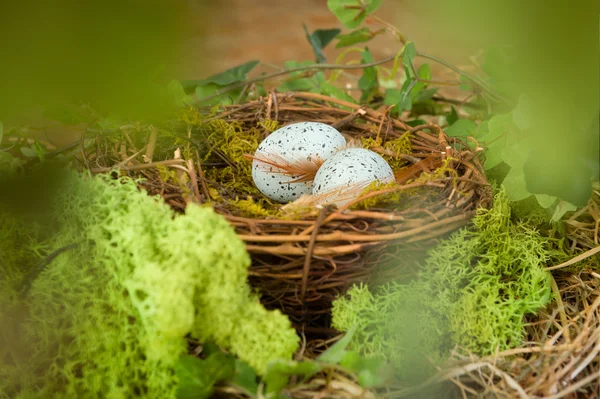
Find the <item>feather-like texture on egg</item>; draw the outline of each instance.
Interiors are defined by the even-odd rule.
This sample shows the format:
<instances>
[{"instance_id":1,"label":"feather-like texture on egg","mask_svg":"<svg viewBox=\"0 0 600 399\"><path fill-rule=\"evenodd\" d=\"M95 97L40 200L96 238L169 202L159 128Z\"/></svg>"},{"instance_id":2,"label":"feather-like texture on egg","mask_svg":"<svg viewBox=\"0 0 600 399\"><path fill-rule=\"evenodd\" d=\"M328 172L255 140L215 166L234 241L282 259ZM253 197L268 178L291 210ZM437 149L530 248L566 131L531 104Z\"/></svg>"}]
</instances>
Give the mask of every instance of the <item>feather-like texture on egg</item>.
<instances>
[{"instance_id":1,"label":"feather-like texture on egg","mask_svg":"<svg viewBox=\"0 0 600 399\"><path fill-rule=\"evenodd\" d=\"M315 122L301 122L288 125L270 134L259 146L253 157L252 174L254 183L261 193L273 200L283 203L292 201L303 195L312 193L313 187L312 179L323 162L341 149L346 145L346 140L338 130L326 124Z\"/></svg>"},{"instance_id":2,"label":"feather-like texture on egg","mask_svg":"<svg viewBox=\"0 0 600 399\"><path fill-rule=\"evenodd\" d=\"M376 181L383 183L390 183L394 181L394 174L388 163L378 153L362 148L349 148L338 152L325 161L317 173L314 180L313 196L319 199L320 203L336 204L339 208L356 198L370 184Z\"/></svg>"}]
</instances>

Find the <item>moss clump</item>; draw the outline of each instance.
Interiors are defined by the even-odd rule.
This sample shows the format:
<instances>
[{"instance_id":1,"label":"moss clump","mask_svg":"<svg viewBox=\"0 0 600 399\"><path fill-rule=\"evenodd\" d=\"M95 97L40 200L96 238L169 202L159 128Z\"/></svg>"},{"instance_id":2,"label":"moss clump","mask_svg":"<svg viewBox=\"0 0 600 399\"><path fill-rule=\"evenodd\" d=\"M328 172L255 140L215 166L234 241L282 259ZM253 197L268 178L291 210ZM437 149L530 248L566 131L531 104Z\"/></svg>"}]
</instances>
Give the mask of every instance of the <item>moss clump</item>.
<instances>
[{"instance_id":1,"label":"moss clump","mask_svg":"<svg viewBox=\"0 0 600 399\"><path fill-rule=\"evenodd\" d=\"M207 207L189 205L185 215L177 216L160 200L140 191L132 179L113 180L105 176L88 177L72 174L60 196L55 201L55 216L61 227L50 241L47 253L77 242L78 247L62 253L51 262L33 283L26 299L20 299L18 292L31 262L15 263L31 257L32 251L1 246L11 275L1 274L0 319L3 335L13 332L8 345L0 347L0 397L44 398L53 397L96 398L100 397L123 398L133 397L174 398L178 382L174 369L182 354L186 353L186 336L213 342L249 363L260 373L265 373L268 361L291 357L298 345L298 338L288 319L278 311L265 311L247 283L247 269L251 262L243 244L226 220ZM0 225L0 236L15 236L14 222ZM27 231L31 244L36 244L36 235ZM0 212L0 218L10 220L11 216ZM17 353L14 348L26 348Z\"/></svg>"},{"instance_id":2,"label":"moss clump","mask_svg":"<svg viewBox=\"0 0 600 399\"><path fill-rule=\"evenodd\" d=\"M267 199L259 199L257 202L253 197L249 196L245 199L237 199L227 202L232 206L239 211L242 216L257 217L263 218L275 216L279 214L279 211L275 207L273 203Z\"/></svg>"},{"instance_id":3,"label":"moss clump","mask_svg":"<svg viewBox=\"0 0 600 399\"><path fill-rule=\"evenodd\" d=\"M550 275L543 267L555 255L554 242L550 239L541 237L536 230L521 222L511 222L509 199L502 189L496 194L492 210L480 209L473 221L473 227L461 229L430 251L417 280L407 284L388 283L371 292L364 286L355 287L334 302L333 323L338 330L346 331L355 325L359 327L352 344L370 355L384 356L394 361L400 370L410 370L411 361L427 356L440 360L447 357L451 348L456 345L480 355L492 354L496 350L502 350L518 346L524 338L524 316L538 311L550 301Z\"/></svg>"},{"instance_id":4,"label":"moss clump","mask_svg":"<svg viewBox=\"0 0 600 399\"><path fill-rule=\"evenodd\" d=\"M371 209L388 205L399 202L402 195L402 191L396 191L394 192L382 194L367 198L353 205L350 209ZM396 182L383 183L376 181L368 185L361 193L359 197L365 196L371 193L385 190L393 188L397 186Z\"/></svg>"},{"instance_id":5,"label":"moss clump","mask_svg":"<svg viewBox=\"0 0 600 399\"><path fill-rule=\"evenodd\" d=\"M383 148L384 152L382 156L388 163L394 172L399 170L406 165L406 161L399 157L399 155L403 154L407 155L412 153L411 133L404 133L401 137L391 140L385 142L384 144L382 138L362 137L361 141L363 148L369 149L378 148Z\"/></svg>"}]
</instances>

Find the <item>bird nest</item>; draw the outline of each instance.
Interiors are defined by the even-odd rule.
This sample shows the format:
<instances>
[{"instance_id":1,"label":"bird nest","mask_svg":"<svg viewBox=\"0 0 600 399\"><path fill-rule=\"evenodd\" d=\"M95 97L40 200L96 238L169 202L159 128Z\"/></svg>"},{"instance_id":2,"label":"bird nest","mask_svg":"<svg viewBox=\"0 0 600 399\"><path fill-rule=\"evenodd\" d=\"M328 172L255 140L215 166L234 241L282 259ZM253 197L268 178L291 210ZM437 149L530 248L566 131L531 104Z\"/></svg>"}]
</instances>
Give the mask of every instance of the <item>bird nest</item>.
<instances>
[{"instance_id":1,"label":"bird nest","mask_svg":"<svg viewBox=\"0 0 600 399\"><path fill-rule=\"evenodd\" d=\"M477 208L491 206L491 192L480 162L481 148L473 141L464 141L447 136L440 126L430 123L412 126L383 112L313 93L273 93L244 104L207 109L191 107L183 111L178 120L167 126L128 126L115 128L112 135L97 135L95 145L88 146L84 161L93 172L116 171L143 178L139 184L151 194L158 194L174 208L183 211L190 201L210 206L227 219L247 246L253 262L249 270L251 284L258 289L265 307L282 310L305 333L329 333L329 317L332 301L352 284L397 274L399 267L408 276L409 270L406 259L427 249L441 237L468 223ZM315 206L300 202L285 205L272 203L252 185L251 164L243 155L252 154L262 139L278 128L291 123L304 121L321 122L333 126L345 136L382 155L392 167L396 181L390 184L368 186L355 200L342 206Z\"/></svg>"}]
</instances>

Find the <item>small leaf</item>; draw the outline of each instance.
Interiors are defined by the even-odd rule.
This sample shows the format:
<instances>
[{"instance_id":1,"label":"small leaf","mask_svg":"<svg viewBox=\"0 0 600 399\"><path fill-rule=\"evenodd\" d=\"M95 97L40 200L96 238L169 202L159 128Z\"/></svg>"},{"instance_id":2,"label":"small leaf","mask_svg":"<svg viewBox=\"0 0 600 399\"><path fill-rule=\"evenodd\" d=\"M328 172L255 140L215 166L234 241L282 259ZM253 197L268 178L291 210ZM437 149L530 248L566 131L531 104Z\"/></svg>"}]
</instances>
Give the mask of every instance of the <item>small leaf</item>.
<instances>
[{"instance_id":1,"label":"small leaf","mask_svg":"<svg viewBox=\"0 0 600 399\"><path fill-rule=\"evenodd\" d=\"M341 100L356 104L356 102L353 98L342 89L326 82L321 85L321 90L322 94ZM347 108L349 107L345 107L342 106L340 107Z\"/></svg>"},{"instance_id":2,"label":"small leaf","mask_svg":"<svg viewBox=\"0 0 600 399\"><path fill-rule=\"evenodd\" d=\"M173 104L177 107L181 107L189 103L189 98L184 89L180 81L176 80L172 80L167 86L167 90Z\"/></svg>"},{"instance_id":3,"label":"small leaf","mask_svg":"<svg viewBox=\"0 0 600 399\"><path fill-rule=\"evenodd\" d=\"M458 114L453 105L451 108L451 110L446 116L446 120L448 124L449 125L453 125L459 118Z\"/></svg>"},{"instance_id":4,"label":"small leaf","mask_svg":"<svg viewBox=\"0 0 600 399\"><path fill-rule=\"evenodd\" d=\"M365 103L372 99L374 94L378 92L379 87L379 83L377 77L377 71L375 67L368 67L363 70L363 73L358 83L359 88L362 90L362 94L360 100L361 103ZM372 63L374 59L371 53L367 48L365 51L361 52L362 63Z\"/></svg>"},{"instance_id":5,"label":"small leaf","mask_svg":"<svg viewBox=\"0 0 600 399\"><path fill-rule=\"evenodd\" d=\"M29 158L35 158L37 155L36 150L30 147L20 147L20 152L25 156Z\"/></svg>"},{"instance_id":6,"label":"small leaf","mask_svg":"<svg viewBox=\"0 0 600 399\"><path fill-rule=\"evenodd\" d=\"M352 340L353 337L356 330L356 325L346 332L344 336L320 355L317 358L318 361L331 364L337 364L343 359L346 354L346 349Z\"/></svg>"},{"instance_id":7,"label":"small leaf","mask_svg":"<svg viewBox=\"0 0 600 399\"><path fill-rule=\"evenodd\" d=\"M577 210L577 206L571 203L566 201L560 200L551 219L554 223L558 221L568 212Z\"/></svg>"},{"instance_id":8,"label":"small leaf","mask_svg":"<svg viewBox=\"0 0 600 399\"><path fill-rule=\"evenodd\" d=\"M236 360L235 375L231 383L245 390L253 396L257 394L258 388L258 384L256 380L257 376L253 368L249 364L245 362L240 360Z\"/></svg>"},{"instance_id":9,"label":"small leaf","mask_svg":"<svg viewBox=\"0 0 600 399\"><path fill-rule=\"evenodd\" d=\"M502 184L505 188L508 196L510 200L515 202L522 200L530 196L531 194L527 189L523 175L522 170L511 168L504 180Z\"/></svg>"},{"instance_id":10,"label":"small leaf","mask_svg":"<svg viewBox=\"0 0 600 399\"><path fill-rule=\"evenodd\" d=\"M366 42L370 40L377 35L383 31L379 31L373 32L368 28L360 28L362 29L355 30L347 34L337 36L338 42L336 45L336 48L340 48L349 46L360 43Z\"/></svg>"},{"instance_id":11,"label":"small leaf","mask_svg":"<svg viewBox=\"0 0 600 399\"><path fill-rule=\"evenodd\" d=\"M414 127L428 124L428 122L424 120L420 119L413 119L415 120L406 121L405 123L409 126Z\"/></svg>"},{"instance_id":12,"label":"small leaf","mask_svg":"<svg viewBox=\"0 0 600 399\"><path fill-rule=\"evenodd\" d=\"M266 385L266 390L268 394L278 395L288 384L290 376L297 375L307 378L321 371L321 366L314 362L308 361L297 362L293 361L275 361L267 366L267 371L263 379Z\"/></svg>"},{"instance_id":13,"label":"small leaf","mask_svg":"<svg viewBox=\"0 0 600 399\"><path fill-rule=\"evenodd\" d=\"M384 364L383 360L375 358L367 358L361 357L359 353L355 351L348 351L340 361L340 365L348 369L357 373L359 382L360 385L365 388L371 388L383 384L384 380Z\"/></svg>"},{"instance_id":14,"label":"small leaf","mask_svg":"<svg viewBox=\"0 0 600 399\"><path fill-rule=\"evenodd\" d=\"M555 203L557 198L548 195L542 194L537 194L535 196L539 204L544 208L550 208Z\"/></svg>"},{"instance_id":15,"label":"small leaf","mask_svg":"<svg viewBox=\"0 0 600 399\"><path fill-rule=\"evenodd\" d=\"M328 0L327 5L330 11L349 29L357 28L365 20L366 16L374 12L378 8L382 1L383 0Z\"/></svg>"},{"instance_id":16,"label":"small leaf","mask_svg":"<svg viewBox=\"0 0 600 399\"><path fill-rule=\"evenodd\" d=\"M175 367L175 372L179 382L176 395L178 399L202 399L209 398L212 393L214 385L218 382L230 379L233 375L234 371L234 358L222 352L217 352L210 355L205 359L201 359L187 355L181 357Z\"/></svg>"},{"instance_id":17,"label":"small leaf","mask_svg":"<svg viewBox=\"0 0 600 399\"><path fill-rule=\"evenodd\" d=\"M220 86L225 86L246 80L247 74L259 64L260 61L254 60L244 64L231 68L221 73L212 76L206 79L198 80L191 80L183 81L182 85L184 89L189 89L198 86L204 86L210 83L213 83Z\"/></svg>"},{"instance_id":18,"label":"small leaf","mask_svg":"<svg viewBox=\"0 0 600 399\"><path fill-rule=\"evenodd\" d=\"M306 77L291 79L282 83L277 89L281 92L294 91L302 91L321 92L321 86L325 81L325 77L323 72L319 72L310 77Z\"/></svg>"},{"instance_id":19,"label":"small leaf","mask_svg":"<svg viewBox=\"0 0 600 399\"><path fill-rule=\"evenodd\" d=\"M313 61L306 60L304 61L295 61L291 60L293 61L285 61L284 64L285 69L289 70L293 69L306 67L311 65L315 65ZM305 71L296 71L298 72L294 72L290 73L290 76L300 76L307 72Z\"/></svg>"},{"instance_id":20,"label":"small leaf","mask_svg":"<svg viewBox=\"0 0 600 399\"><path fill-rule=\"evenodd\" d=\"M432 99L434 95L438 92L439 88L435 87L437 88L429 88L425 90L420 91L416 96L413 101L413 102L418 103L420 103L428 101Z\"/></svg>"},{"instance_id":21,"label":"small leaf","mask_svg":"<svg viewBox=\"0 0 600 399\"><path fill-rule=\"evenodd\" d=\"M259 64L259 60L254 60L244 64L231 68L219 74L210 77L205 81L217 84L223 86L243 81L246 79L248 73L253 69Z\"/></svg>"},{"instance_id":22,"label":"small leaf","mask_svg":"<svg viewBox=\"0 0 600 399\"><path fill-rule=\"evenodd\" d=\"M322 63L326 61L326 57L322 50L340 33L340 29L329 29L325 30L319 29L310 34L305 24L302 25L304 29L308 40L315 54L318 63Z\"/></svg>"},{"instance_id":23,"label":"small leaf","mask_svg":"<svg viewBox=\"0 0 600 399\"><path fill-rule=\"evenodd\" d=\"M446 134L451 137L460 137L473 136L473 135L477 128L477 124L473 121L468 119L459 119L454 123L450 126L445 129Z\"/></svg>"},{"instance_id":24,"label":"small leaf","mask_svg":"<svg viewBox=\"0 0 600 399\"><path fill-rule=\"evenodd\" d=\"M405 46L403 56L403 60L402 62L405 67L406 72L408 77L412 79L416 78L413 67L414 59L416 56L416 49L413 42L408 42Z\"/></svg>"},{"instance_id":25,"label":"small leaf","mask_svg":"<svg viewBox=\"0 0 600 399\"><path fill-rule=\"evenodd\" d=\"M415 82L410 94L412 102L417 102L416 99L420 96L421 92L428 86L425 82ZM418 69L417 75L420 79L427 80L431 80L431 70L429 64L424 64ZM410 71L410 67L404 67L407 69Z\"/></svg>"}]
</instances>

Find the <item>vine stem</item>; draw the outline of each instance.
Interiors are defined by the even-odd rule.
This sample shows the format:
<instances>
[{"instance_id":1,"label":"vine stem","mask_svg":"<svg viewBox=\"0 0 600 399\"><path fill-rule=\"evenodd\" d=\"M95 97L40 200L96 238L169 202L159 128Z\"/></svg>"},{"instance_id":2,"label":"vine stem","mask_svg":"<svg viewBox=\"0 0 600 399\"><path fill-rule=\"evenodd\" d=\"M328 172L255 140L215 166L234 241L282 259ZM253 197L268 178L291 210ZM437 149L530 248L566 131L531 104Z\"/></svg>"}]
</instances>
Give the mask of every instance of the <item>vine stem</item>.
<instances>
[{"instance_id":1,"label":"vine stem","mask_svg":"<svg viewBox=\"0 0 600 399\"><path fill-rule=\"evenodd\" d=\"M197 98L194 103L198 104L207 101L239 88L245 88L252 84L273 78L299 72L314 70L347 70L362 69L381 65L391 61L395 61L399 54L404 52L404 47L396 55L387 57L371 63L351 65L352 64L314 64L296 68L284 69L271 73L262 75L257 77L233 84L215 92L214 94L203 98ZM471 82L485 91L494 99L507 104L508 100L496 92L483 81L477 77L473 76L444 60L429 54L417 51L416 56L434 61L450 69ZM371 15L369 17L382 24L392 31L398 40L404 45L408 42L402 33L392 25L381 19ZM458 82L451 82L450 85L454 85ZM267 66L273 67L272 64ZM439 81L434 83L440 84Z\"/></svg>"},{"instance_id":2,"label":"vine stem","mask_svg":"<svg viewBox=\"0 0 600 399\"><path fill-rule=\"evenodd\" d=\"M262 81L281 76L303 71L314 70L331 70L340 69L344 70L357 69L361 69L380 65L394 60L396 56L395 55L370 63L353 65L333 64L316 64L295 68L282 70L268 74L266 74L231 85L220 90L217 90L215 94L196 100L196 103L204 102L236 89L245 87L245 86Z\"/></svg>"}]
</instances>

